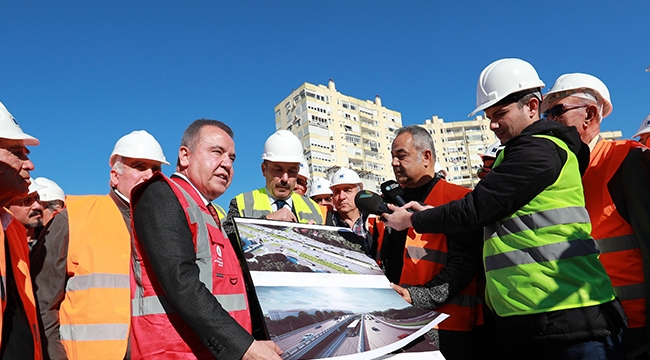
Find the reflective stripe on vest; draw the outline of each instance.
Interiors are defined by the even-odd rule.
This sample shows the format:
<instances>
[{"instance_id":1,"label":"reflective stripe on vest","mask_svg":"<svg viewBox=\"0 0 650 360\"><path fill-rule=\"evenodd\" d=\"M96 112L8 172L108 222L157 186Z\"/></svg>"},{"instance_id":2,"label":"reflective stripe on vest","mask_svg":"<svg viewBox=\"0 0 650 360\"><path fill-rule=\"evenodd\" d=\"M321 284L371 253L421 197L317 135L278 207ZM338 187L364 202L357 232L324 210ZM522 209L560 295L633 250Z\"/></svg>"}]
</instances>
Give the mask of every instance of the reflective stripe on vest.
<instances>
[{"instance_id":1,"label":"reflective stripe on vest","mask_svg":"<svg viewBox=\"0 0 650 360\"><path fill-rule=\"evenodd\" d=\"M138 316L175 313L175 310L165 297L159 296L151 296L132 300L132 312L133 316ZM246 310L246 299L244 295L240 294L232 294L228 295L214 295L216 299L224 309L229 312L242 310Z\"/></svg>"},{"instance_id":2,"label":"reflective stripe on vest","mask_svg":"<svg viewBox=\"0 0 650 360\"><path fill-rule=\"evenodd\" d=\"M70 325L60 325L59 330L61 340L80 341L105 341L124 340L128 335L128 324L76 324Z\"/></svg>"},{"instance_id":3,"label":"reflective stripe on vest","mask_svg":"<svg viewBox=\"0 0 650 360\"><path fill-rule=\"evenodd\" d=\"M632 140L613 141L600 140L590 155L590 163L582 179L584 184L586 207L590 215L592 226L592 235L601 250L600 260L603 264L611 280L617 295L621 300L629 321L628 328L641 328L646 326L646 309L650 303L650 299L646 299L644 285L648 287L645 275L650 274L650 270L644 267L642 253L639 247L639 240L632 227L620 214L611 196L609 186L612 179L617 173L630 152L643 146ZM612 189L617 192L623 189Z\"/></svg>"},{"instance_id":4,"label":"reflective stripe on vest","mask_svg":"<svg viewBox=\"0 0 650 360\"><path fill-rule=\"evenodd\" d=\"M485 240L494 237L503 237L507 235L521 232L527 230L535 230L543 228L562 224L583 223L589 223L589 216L585 208L581 206L575 206L541 211L537 213L528 214L500 221L499 223L485 226Z\"/></svg>"},{"instance_id":5,"label":"reflective stripe on vest","mask_svg":"<svg viewBox=\"0 0 650 360\"><path fill-rule=\"evenodd\" d=\"M598 258L599 252L594 240L590 236L591 229L588 215L584 207L584 198L577 158L564 142L552 136L533 135L551 141L562 151L566 153L566 160L556 180L513 214L486 228L484 250L484 261L486 272L486 292L488 305L500 316L524 315L598 305L613 300L615 296L610 280ZM499 166L509 152L507 144L495 161L494 167Z\"/></svg>"},{"instance_id":6,"label":"reflective stripe on vest","mask_svg":"<svg viewBox=\"0 0 650 360\"><path fill-rule=\"evenodd\" d=\"M266 188L262 188L250 192L242 193L236 196L239 212L242 217L259 218L272 213L272 208ZM307 197L302 196L294 192L291 196L294 211L296 215L298 222L303 223L307 223L312 220L317 224L323 224L324 222L318 205L312 200Z\"/></svg>"},{"instance_id":7,"label":"reflective stripe on vest","mask_svg":"<svg viewBox=\"0 0 650 360\"><path fill-rule=\"evenodd\" d=\"M130 288L129 275L123 274L113 274L94 273L86 275L78 275L69 279L66 285L66 292L71 291L87 290L93 288L119 288L128 289Z\"/></svg>"}]
</instances>

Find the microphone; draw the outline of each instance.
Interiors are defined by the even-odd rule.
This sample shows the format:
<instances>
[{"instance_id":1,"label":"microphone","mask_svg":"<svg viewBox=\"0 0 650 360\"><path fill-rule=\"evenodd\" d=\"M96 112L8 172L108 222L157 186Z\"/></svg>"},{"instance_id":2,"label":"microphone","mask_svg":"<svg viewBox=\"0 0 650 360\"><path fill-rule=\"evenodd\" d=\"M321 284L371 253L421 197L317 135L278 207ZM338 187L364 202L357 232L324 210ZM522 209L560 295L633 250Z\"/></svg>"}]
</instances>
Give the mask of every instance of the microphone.
<instances>
[{"instance_id":1,"label":"microphone","mask_svg":"<svg viewBox=\"0 0 650 360\"><path fill-rule=\"evenodd\" d=\"M360 190L356 195L354 200L357 207L362 211L368 213L377 215L381 215L385 213L392 213L383 201L383 198L379 195L368 190Z\"/></svg>"},{"instance_id":2,"label":"microphone","mask_svg":"<svg viewBox=\"0 0 650 360\"><path fill-rule=\"evenodd\" d=\"M380 185L380 187L384 196L388 201L388 202L396 205L400 207L405 206L406 202L403 197L404 192L402 187L394 180L388 180ZM407 209L407 211L413 213L413 209Z\"/></svg>"},{"instance_id":3,"label":"microphone","mask_svg":"<svg viewBox=\"0 0 650 360\"><path fill-rule=\"evenodd\" d=\"M384 196L389 202L394 204L400 207L404 206L407 202L402 197L404 193L403 188L394 180L388 180L380 185L381 191Z\"/></svg>"}]
</instances>

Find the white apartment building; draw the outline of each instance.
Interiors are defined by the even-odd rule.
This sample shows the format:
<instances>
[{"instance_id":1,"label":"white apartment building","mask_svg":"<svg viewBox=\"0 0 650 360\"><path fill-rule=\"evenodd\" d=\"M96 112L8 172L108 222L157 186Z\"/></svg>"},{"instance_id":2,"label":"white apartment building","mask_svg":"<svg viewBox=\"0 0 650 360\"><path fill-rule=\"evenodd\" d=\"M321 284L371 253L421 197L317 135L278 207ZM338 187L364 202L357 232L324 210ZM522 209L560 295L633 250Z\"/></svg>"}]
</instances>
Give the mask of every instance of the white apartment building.
<instances>
[{"instance_id":1,"label":"white apartment building","mask_svg":"<svg viewBox=\"0 0 650 360\"><path fill-rule=\"evenodd\" d=\"M436 160L447 172L447 181L472 189L478 181L477 171L483 164L478 154L483 152L492 144L499 140L489 128L490 120L482 116L478 116L472 120L446 122L437 116L433 116L431 119L427 119L421 126L428 130L433 137L436 150Z\"/></svg>"},{"instance_id":2,"label":"white apartment building","mask_svg":"<svg viewBox=\"0 0 650 360\"><path fill-rule=\"evenodd\" d=\"M311 177L318 176L328 178L341 167L347 167L356 171L364 182L367 189L377 192L381 183L394 177L390 164L391 158L390 152L394 131L402 126L401 112L384 108L378 95L374 100L362 100L342 94L336 90L334 81L330 79L327 86L304 83L292 92L274 108L276 130L285 129L293 132L302 141L306 159L310 165L309 171Z\"/></svg>"}]
</instances>

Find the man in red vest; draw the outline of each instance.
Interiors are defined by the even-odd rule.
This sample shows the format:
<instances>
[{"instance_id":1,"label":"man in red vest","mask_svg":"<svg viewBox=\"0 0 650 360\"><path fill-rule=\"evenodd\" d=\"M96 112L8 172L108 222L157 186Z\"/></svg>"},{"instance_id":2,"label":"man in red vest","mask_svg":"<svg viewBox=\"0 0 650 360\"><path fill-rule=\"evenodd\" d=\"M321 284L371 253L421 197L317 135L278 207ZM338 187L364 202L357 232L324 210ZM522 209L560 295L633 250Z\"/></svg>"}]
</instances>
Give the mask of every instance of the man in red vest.
<instances>
[{"instance_id":1,"label":"man in red vest","mask_svg":"<svg viewBox=\"0 0 650 360\"><path fill-rule=\"evenodd\" d=\"M0 104L0 217L2 228L0 239L0 288L2 288L0 322L0 359L42 359L36 308L29 269L29 253L25 228L5 208L13 199L27 195L30 182L29 172L35 168L28 156L29 151L26 147L40 144L37 139L23 132L16 121L1 102Z\"/></svg>"},{"instance_id":2,"label":"man in red vest","mask_svg":"<svg viewBox=\"0 0 650 360\"><path fill-rule=\"evenodd\" d=\"M252 320L244 275L239 262L239 244L230 242L222 233L219 219L211 201L222 195L232 181L235 150L232 130L224 123L214 120L201 119L194 122L187 128L181 141L176 172L169 178L159 173L133 190L131 200L134 236L131 291L132 301L132 326L131 339L132 359L198 359L217 358L221 360L240 359L280 359L281 350L274 342L255 340L251 334Z\"/></svg>"},{"instance_id":3,"label":"man in red vest","mask_svg":"<svg viewBox=\"0 0 650 360\"><path fill-rule=\"evenodd\" d=\"M623 346L630 359L643 353L650 357L650 326L646 317L650 295L650 199L650 150L631 140L615 141L604 140L600 135L600 124L612 111L609 91L602 81L591 75L579 73L561 75L544 98L541 108L547 118L578 129L582 141L590 146L590 163L582 178L584 187L586 205L592 225L592 236L596 240L601 252L600 258L613 284L617 297L622 301L630 326L623 334Z\"/></svg>"},{"instance_id":4,"label":"man in red vest","mask_svg":"<svg viewBox=\"0 0 650 360\"><path fill-rule=\"evenodd\" d=\"M446 359L473 359L478 356L472 331L476 325L482 323L482 306L478 296L476 277L481 271L481 250L478 245L482 236L480 231L463 234L418 234L411 228L399 231L384 226L380 221L373 226L378 245L379 260L387 276L395 289L405 300L417 307L443 312L452 315L429 333ZM464 197L470 190L447 182L435 173L435 151L432 137L423 127L412 125L398 129L392 145L392 165L397 181L404 189L404 200L421 202L436 206ZM452 238L456 241L446 241Z\"/></svg>"}]
</instances>

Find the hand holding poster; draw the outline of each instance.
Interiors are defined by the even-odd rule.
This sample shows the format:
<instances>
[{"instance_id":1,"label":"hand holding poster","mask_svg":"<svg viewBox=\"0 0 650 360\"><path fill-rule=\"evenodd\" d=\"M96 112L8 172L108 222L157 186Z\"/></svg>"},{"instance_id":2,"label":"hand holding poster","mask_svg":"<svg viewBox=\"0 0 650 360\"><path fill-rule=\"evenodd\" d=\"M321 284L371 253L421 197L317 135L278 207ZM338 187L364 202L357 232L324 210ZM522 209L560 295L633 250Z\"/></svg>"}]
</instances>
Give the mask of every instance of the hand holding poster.
<instances>
[{"instance_id":1,"label":"hand holding poster","mask_svg":"<svg viewBox=\"0 0 650 360\"><path fill-rule=\"evenodd\" d=\"M389 358L413 357L417 353L427 352L427 358L443 358L435 346L427 337L421 338L427 331L446 318L446 314L414 308L406 302L394 291L376 263L361 251L361 246L347 240L355 236L347 229L315 225L309 225L254 219L234 218L270 338L284 350L283 359L315 359L319 358L362 359L377 358L401 349L408 345L408 351L413 355L393 355Z\"/></svg>"}]
</instances>

